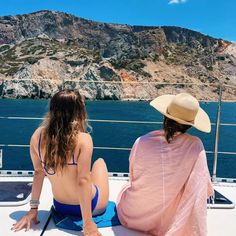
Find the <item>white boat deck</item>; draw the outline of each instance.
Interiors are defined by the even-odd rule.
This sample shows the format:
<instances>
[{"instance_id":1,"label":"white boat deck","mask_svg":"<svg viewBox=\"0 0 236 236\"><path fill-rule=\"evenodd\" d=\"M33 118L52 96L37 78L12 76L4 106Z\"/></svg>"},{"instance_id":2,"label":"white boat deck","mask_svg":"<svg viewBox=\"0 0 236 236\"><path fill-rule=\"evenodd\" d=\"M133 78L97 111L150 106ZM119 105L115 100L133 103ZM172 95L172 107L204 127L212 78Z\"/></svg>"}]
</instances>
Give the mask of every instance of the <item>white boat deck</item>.
<instances>
[{"instance_id":1,"label":"white boat deck","mask_svg":"<svg viewBox=\"0 0 236 236\"><path fill-rule=\"evenodd\" d=\"M26 213L29 208L29 204L18 206L11 207L3 206L0 207L0 236L26 236L28 235L33 236L40 235L49 215L49 211L52 204L52 196L50 184L46 177L45 180L40 201L41 203L39 209L39 216L40 224L32 226L34 227L27 232L23 230L16 233L11 231L12 224L16 222L19 219ZM236 208L233 209L208 209L208 235L211 236L236 236ZM148 235L139 232L127 229L121 226L114 226L116 227L100 228L99 229L103 236L141 236ZM236 202L236 183L218 183L214 185L215 189L231 200L231 201ZM118 193L125 182L127 182L125 178L114 177L110 177L109 181L110 183L110 200L115 201ZM76 235L82 235L82 233L78 233L78 231L73 231L63 230L56 228L51 218L49 225L43 235L45 236ZM32 181L32 177L0 177L0 181Z\"/></svg>"}]
</instances>

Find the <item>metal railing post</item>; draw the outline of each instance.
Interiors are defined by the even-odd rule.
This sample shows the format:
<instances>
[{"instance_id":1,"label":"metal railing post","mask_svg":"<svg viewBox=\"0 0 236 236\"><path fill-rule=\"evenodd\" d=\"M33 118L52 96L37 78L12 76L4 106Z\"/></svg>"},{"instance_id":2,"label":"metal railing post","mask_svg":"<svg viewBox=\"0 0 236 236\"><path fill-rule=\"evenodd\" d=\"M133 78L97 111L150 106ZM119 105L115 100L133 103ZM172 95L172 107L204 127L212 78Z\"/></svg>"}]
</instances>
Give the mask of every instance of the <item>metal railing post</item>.
<instances>
[{"instance_id":1,"label":"metal railing post","mask_svg":"<svg viewBox=\"0 0 236 236\"><path fill-rule=\"evenodd\" d=\"M3 154L3 150L1 148L0 151L0 168L2 168L2 161L3 157L2 159Z\"/></svg>"},{"instance_id":2,"label":"metal railing post","mask_svg":"<svg viewBox=\"0 0 236 236\"><path fill-rule=\"evenodd\" d=\"M222 92L222 86L220 83L219 88L219 99L218 103L217 118L216 125L215 140L214 157L213 167L213 171L212 180L213 182L217 182L216 177L217 168L218 152L218 148L219 134L220 122L221 108Z\"/></svg>"}]
</instances>

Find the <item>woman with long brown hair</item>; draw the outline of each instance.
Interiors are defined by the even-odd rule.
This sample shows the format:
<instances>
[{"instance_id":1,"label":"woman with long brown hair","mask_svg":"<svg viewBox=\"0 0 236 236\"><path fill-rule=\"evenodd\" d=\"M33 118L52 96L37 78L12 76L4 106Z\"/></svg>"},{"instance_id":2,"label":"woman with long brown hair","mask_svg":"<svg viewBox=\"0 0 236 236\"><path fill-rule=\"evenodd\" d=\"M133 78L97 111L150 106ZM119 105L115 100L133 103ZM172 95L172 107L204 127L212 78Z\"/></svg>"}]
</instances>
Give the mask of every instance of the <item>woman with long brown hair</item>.
<instances>
[{"instance_id":1,"label":"woman with long brown hair","mask_svg":"<svg viewBox=\"0 0 236 236\"><path fill-rule=\"evenodd\" d=\"M53 195L53 202L55 210L66 215L74 215L83 218L83 223L84 235L101 235L92 219L92 215L96 215L102 213L105 209L108 202L109 189L108 184L108 174L105 162L100 157L93 165L92 170L90 170L93 147L92 137L86 131L86 111L84 103L79 91L68 90L64 90L55 94L51 99L49 111L41 127L36 130L32 136L30 144L30 153L34 168L34 177L32 189L32 199L30 203L31 208L27 214L19 221L13 225L13 230L18 231L23 228L29 229L32 221L37 224L37 215L40 196L45 173L51 183Z\"/></svg>"},{"instance_id":2,"label":"woman with long brown hair","mask_svg":"<svg viewBox=\"0 0 236 236\"><path fill-rule=\"evenodd\" d=\"M206 225L207 199L213 192L207 164L205 151L201 141L198 137L185 133L189 128L194 127L201 131L209 133L211 129L210 119L206 113L200 107L196 98L186 93L181 93L177 95L162 95L153 100L150 105L164 115L163 129L154 131L138 138L133 146L130 155L130 181L122 190L118 199L117 207L119 219L123 225L129 228L146 232L158 236L190 236L195 235L202 236L206 236Z\"/></svg>"}]
</instances>

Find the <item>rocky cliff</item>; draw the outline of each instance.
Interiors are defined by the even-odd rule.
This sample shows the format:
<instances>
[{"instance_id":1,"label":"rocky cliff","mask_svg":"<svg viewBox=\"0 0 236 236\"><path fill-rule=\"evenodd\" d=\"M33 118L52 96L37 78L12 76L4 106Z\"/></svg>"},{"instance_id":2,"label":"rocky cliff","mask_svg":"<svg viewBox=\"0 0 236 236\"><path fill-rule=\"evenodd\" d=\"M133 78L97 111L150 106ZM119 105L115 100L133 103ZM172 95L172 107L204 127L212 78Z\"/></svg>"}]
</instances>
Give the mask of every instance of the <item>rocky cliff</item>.
<instances>
[{"instance_id":1,"label":"rocky cliff","mask_svg":"<svg viewBox=\"0 0 236 236\"><path fill-rule=\"evenodd\" d=\"M5 97L13 97L48 98L60 88L64 87L71 88L79 88L85 97L89 99L151 99L159 94L177 92L174 90L187 91L202 99L215 100L217 96L219 82L224 85L224 99L236 99L236 82L236 45L221 39L216 39L191 30L177 27L151 27L98 23L60 12L42 11L31 14L0 17L0 96ZM163 85L166 83L177 83L175 86ZM179 83L189 83L185 85Z\"/></svg>"}]
</instances>

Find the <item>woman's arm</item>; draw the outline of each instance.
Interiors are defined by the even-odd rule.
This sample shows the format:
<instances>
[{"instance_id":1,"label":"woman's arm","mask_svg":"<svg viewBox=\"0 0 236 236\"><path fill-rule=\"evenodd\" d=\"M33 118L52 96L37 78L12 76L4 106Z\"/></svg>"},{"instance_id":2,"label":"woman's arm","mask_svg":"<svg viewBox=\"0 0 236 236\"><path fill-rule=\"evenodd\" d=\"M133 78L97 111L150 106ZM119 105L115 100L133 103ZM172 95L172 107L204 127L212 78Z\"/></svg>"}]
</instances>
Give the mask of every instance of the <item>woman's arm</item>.
<instances>
[{"instance_id":1,"label":"woman's arm","mask_svg":"<svg viewBox=\"0 0 236 236\"><path fill-rule=\"evenodd\" d=\"M134 161L137 150L137 148L140 138L139 138L137 139L136 139L135 143L134 143L129 156L129 176L130 174L129 179L131 183L134 177L133 171Z\"/></svg>"},{"instance_id":2,"label":"woman's arm","mask_svg":"<svg viewBox=\"0 0 236 236\"><path fill-rule=\"evenodd\" d=\"M38 222L37 218L38 208L38 204L35 203L39 200L45 175L43 171L42 167L37 151L37 146L38 138L37 131L35 131L35 132L32 136L30 143L30 154L34 169L34 175L32 188L31 199L33 200L32 203L31 208L28 213L15 224L13 226L12 230L18 231L26 227L26 230L29 230L31 225L31 221L33 221L36 225Z\"/></svg>"},{"instance_id":3,"label":"woman's arm","mask_svg":"<svg viewBox=\"0 0 236 236\"><path fill-rule=\"evenodd\" d=\"M43 181L45 176L40 159L38 155L38 148L37 150L38 144L38 135L34 133L31 139L30 146L30 154L34 169L34 177L33 181L32 190L31 199L34 200L38 201L40 197L42 189Z\"/></svg>"},{"instance_id":4,"label":"woman's arm","mask_svg":"<svg viewBox=\"0 0 236 236\"><path fill-rule=\"evenodd\" d=\"M93 144L91 136L89 134L81 133L80 136L81 143L78 161L78 181L79 189L78 196L82 214L84 230L84 234L87 235L102 235L98 232L97 228L92 219L91 200L92 202L92 189L91 174L90 170L91 166L91 161L93 149Z\"/></svg>"}]
</instances>

